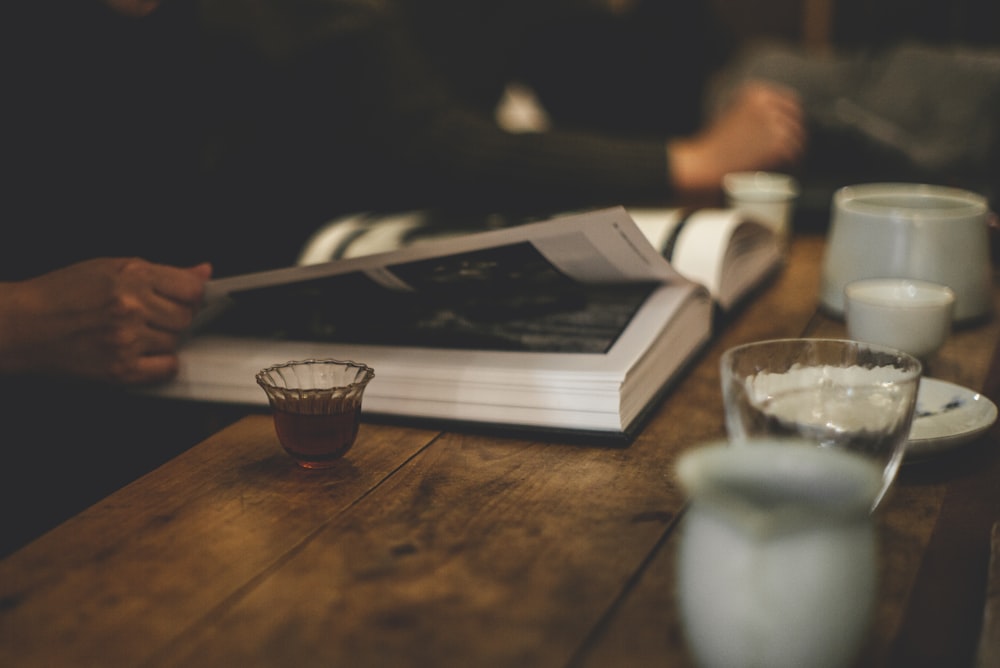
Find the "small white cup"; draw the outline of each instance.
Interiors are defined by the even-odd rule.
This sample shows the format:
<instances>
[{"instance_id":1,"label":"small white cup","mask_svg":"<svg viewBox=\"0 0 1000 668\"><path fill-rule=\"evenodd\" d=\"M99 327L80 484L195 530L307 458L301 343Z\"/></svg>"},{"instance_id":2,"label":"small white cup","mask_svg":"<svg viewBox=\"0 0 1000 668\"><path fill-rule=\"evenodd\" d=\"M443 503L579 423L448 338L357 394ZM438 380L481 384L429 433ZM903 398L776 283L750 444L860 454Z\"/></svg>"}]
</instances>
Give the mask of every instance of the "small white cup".
<instances>
[{"instance_id":1,"label":"small white cup","mask_svg":"<svg viewBox=\"0 0 1000 668\"><path fill-rule=\"evenodd\" d=\"M933 354L942 346L950 332L956 297L955 292L947 286L913 279L878 278L853 281L844 288L845 312L848 335L851 339L886 346L901 350L919 358L925 358Z\"/></svg>"},{"instance_id":2,"label":"small white cup","mask_svg":"<svg viewBox=\"0 0 1000 668\"><path fill-rule=\"evenodd\" d=\"M727 173L723 178L723 187L727 205L770 227L775 231L782 243L786 245L790 233L793 205L800 191L797 181L789 175L759 171Z\"/></svg>"}]
</instances>

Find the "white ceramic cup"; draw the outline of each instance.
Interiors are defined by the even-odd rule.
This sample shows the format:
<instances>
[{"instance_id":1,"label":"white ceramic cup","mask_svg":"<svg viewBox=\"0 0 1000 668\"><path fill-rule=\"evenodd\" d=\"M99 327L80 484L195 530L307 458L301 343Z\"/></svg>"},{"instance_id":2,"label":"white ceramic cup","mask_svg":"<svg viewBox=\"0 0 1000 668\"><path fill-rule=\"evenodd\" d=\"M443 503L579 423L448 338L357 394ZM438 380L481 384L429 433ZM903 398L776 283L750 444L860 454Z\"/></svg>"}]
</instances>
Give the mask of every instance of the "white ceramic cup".
<instances>
[{"instance_id":1,"label":"white ceramic cup","mask_svg":"<svg viewBox=\"0 0 1000 668\"><path fill-rule=\"evenodd\" d=\"M794 203L799 194L800 189L796 180L789 175L764 171L730 172L723 177L723 185L727 206L739 210L748 216L772 228L783 243L787 243L790 232Z\"/></svg>"},{"instance_id":2,"label":"white ceramic cup","mask_svg":"<svg viewBox=\"0 0 1000 668\"><path fill-rule=\"evenodd\" d=\"M843 187L833 195L831 225L822 269L821 302L827 311L840 316L844 310L844 289L848 283L865 278L909 278L947 285L955 292L954 321L964 321L985 316L991 308L991 268L988 223L990 212L985 198L975 193L955 188L921 184L879 183Z\"/></svg>"},{"instance_id":3,"label":"white ceramic cup","mask_svg":"<svg viewBox=\"0 0 1000 668\"><path fill-rule=\"evenodd\" d=\"M845 315L848 335L851 339L895 348L920 358L927 358L942 346L950 332L956 295L950 288L943 285L910 279L865 279L849 283L845 289Z\"/></svg>"}]
</instances>

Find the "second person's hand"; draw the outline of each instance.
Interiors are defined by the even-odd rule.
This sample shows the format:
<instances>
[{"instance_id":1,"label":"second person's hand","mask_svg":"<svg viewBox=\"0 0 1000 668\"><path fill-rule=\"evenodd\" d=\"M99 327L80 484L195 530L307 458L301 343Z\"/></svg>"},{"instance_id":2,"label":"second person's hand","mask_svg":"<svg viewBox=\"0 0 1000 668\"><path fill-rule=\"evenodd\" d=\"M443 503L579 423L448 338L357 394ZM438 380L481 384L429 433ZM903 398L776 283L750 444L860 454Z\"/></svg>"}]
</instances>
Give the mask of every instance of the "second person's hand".
<instances>
[{"instance_id":1,"label":"second person's hand","mask_svg":"<svg viewBox=\"0 0 1000 668\"><path fill-rule=\"evenodd\" d=\"M791 167L802 158L806 148L806 135L804 113L798 96L790 89L768 82L749 82L738 89L728 103L703 131L693 137L674 141L668 146L668 155L675 187L680 193L718 190L725 174L733 171L778 169Z\"/></svg>"}]
</instances>

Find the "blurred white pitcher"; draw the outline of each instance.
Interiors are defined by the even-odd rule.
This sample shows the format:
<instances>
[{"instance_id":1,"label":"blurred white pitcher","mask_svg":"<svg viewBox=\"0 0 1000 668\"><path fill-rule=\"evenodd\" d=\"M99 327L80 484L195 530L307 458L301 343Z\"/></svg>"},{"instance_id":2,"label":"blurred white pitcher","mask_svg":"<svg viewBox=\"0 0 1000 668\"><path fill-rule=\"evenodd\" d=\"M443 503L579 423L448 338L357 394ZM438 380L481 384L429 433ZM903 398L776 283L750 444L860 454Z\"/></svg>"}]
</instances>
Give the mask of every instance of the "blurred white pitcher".
<instances>
[{"instance_id":1,"label":"blurred white pitcher","mask_svg":"<svg viewBox=\"0 0 1000 668\"><path fill-rule=\"evenodd\" d=\"M990 214L986 198L975 193L955 188L922 184L880 183L848 186L840 189L833 196L831 224L822 273L821 300L826 309L838 315L844 312L844 289L851 281L870 278L910 278L946 285L956 293L954 320L959 321L980 318L991 310L991 274L988 223Z\"/></svg>"},{"instance_id":2,"label":"blurred white pitcher","mask_svg":"<svg viewBox=\"0 0 1000 668\"><path fill-rule=\"evenodd\" d=\"M847 451L818 449L811 442L795 443L763 440L744 448L718 443L686 452L678 464L677 475L692 502L685 516L678 556L678 599L685 635L698 664L706 668L802 668L845 668L853 664L871 623L877 587L877 532L869 507L881 484L881 471L867 459Z\"/></svg>"}]
</instances>

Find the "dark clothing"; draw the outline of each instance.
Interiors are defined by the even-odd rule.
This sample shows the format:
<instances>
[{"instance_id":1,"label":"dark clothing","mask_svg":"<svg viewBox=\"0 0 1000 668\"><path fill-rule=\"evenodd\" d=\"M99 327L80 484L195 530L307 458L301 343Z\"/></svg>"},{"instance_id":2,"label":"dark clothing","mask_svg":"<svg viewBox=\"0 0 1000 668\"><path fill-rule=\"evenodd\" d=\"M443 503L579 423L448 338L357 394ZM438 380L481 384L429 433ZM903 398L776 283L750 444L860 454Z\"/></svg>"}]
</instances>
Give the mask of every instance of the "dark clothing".
<instances>
[{"instance_id":1,"label":"dark clothing","mask_svg":"<svg viewBox=\"0 0 1000 668\"><path fill-rule=\"evenodd\" d=\"M5 3L0 10L3 104L0 108L3 174L0 218L10 231L0 249L0 281L29 277L85 259L104 256L139 256L149 260L183 266L211 260L216 276L292 264L309 231L290 229L277 204L280 192L267 186L268 171L235 170L244 156L231 149L232 138L246 132L233 109L254 99L234 97L238 82L226 80L228 55L222 48L210 48L207 40L219 38L202 30L197 0L167 0L151 15L140 20L118 15L96 0L49 0ZM259 78L253 85L261 96L267 89ZM228 150L226 161L219 158L220 146ZM256 118L258 133L264 121Z\"/></svg>"},{"instance_id":2,"label":"dark clothing","mask_svg":"<svg viewBox=\"0 0 1000 668\"><path fill-rule=\"evenodd\" d=\"M292 200L321 219L346 211L456 205L490 209L574 207L669 199L666 138L691 131L700 121L701 90L707 71L723 59L714 49L706 11L697 3L646 2L632 19L616 19L583 1L545 0L257 0L256 23L237 24L228 5L246 7L240 0L207 0L231 35L245 40L247 54L263 54L262 72L276 63L294 75L281 80L272 99L275 125L261 170L279 164ZM497 127L492 114L506 83L515 80L533 85L555 118L555 130L542 134L510 134Z\"/></svg>"},{"instance_id":3,"label":"dark clothing","mask_svg":"<svg viewBox=\"0 0 1000 668\"><path fill-rule=\"evenodd\" d=\"M0 249L0 281L24 279L95 256L138 256L179 265L213 259L212 238L222 247L223 227L205 226L200 144L201 102L199 51L193 1L171 0L149 18L138 20L118 16L94 0L4 2L0 14L3 102L0 108L3 172L0 214L5 233ZM0 555L7 553L187 448L223 425L212 408L144 398L125 390L87 382L36 377L4 377L0 392L3 435L0 454Z\"/></svg>"},{"instance_id":4,"label":"dark clothing","mask_svg":"<svg viewBox=\"0 0 1000 668\"><path fill-rule=\"evenodd\" d=\"M183 0L165 3L163 10L142 21L120 17L92 0L4 3L4 37L3 80L5 89L2 115L4 143L3 221L16 243L3 243L1 270L3 279L28 277L87 258L114 255L138 255L161 261L208 259L193 252L196 248L187 229L197 164L197 137L194 132L196 47L192 4Z\"/></svg>"}]
</instances>

